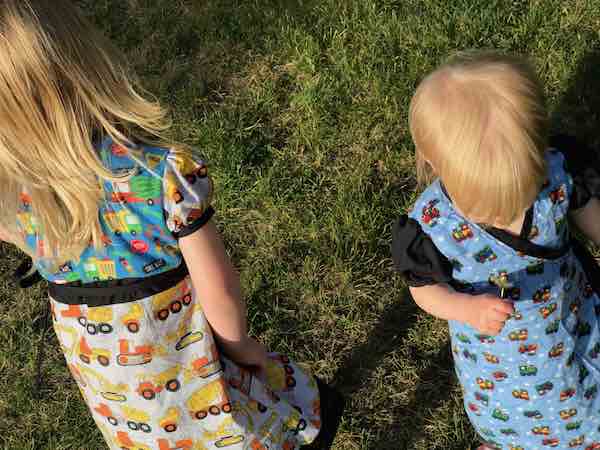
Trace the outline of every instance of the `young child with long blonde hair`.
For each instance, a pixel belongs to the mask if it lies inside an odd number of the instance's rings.
[[[320,396],[316,380],[283,355],[267,352],[261,343],[249,337],[238,276],[229,260],[212,218],[213,186],[205,164],[184,147],[161,138],[169,126],[163,107],[141,95],[121,56],[67,0],[5,0],[0,8],[0,235],[30,255],[39,273],[48,281],[54,327],[69,368],[110,449],[210,449],[295,449],[314,440],[321,427]]]
[[[532,68],[522,59],[493,52],[461,52],[426,77],[419,86],[410,105],[410,129],[415,145],[419,178],[431,182],[408,215],[401,216],[394,229],[393,256],[398,269],[406,277],[413,298],[420,307],[436,317],[448,320],[456,370],[462,388],[466,412],[483,443],[482,448],[514,449],[557,448],[600,448],[600,395],[600,345],[598,279],[597,265],[571,237],[569,219],[596,244],[600,244],[600,165],[595,153],[567,137],[547,138],[548,120],[542,88]]]

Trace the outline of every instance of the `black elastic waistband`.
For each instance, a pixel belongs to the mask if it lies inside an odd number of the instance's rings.
[[[51,298],[60,303],[75,305],[86,305],[93,307],[132,302],[157,294],[175,286],[189,274],[186,264],[183,260],[178,268],[154,276],[143,278],[134,278],[103,281],[86,284],[76,283],[63,284],[49,283],[48,291]]]

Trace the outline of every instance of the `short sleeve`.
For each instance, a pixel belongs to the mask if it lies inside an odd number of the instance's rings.
[[[600,156],[598,151],[589,146],[572,136],[564,135],[557,135],[550,138],[550,146],[558,150],[563,154],[565,161],[565,168],[572,178],[573,182],[573,191],[571,195],[569,205],[571,209],[579,209],[585,206],[592,197],[600,198]]]
[[[396,268],[403,276],[411,288],[440,283],[450,283],[452,279],[452,272],[453,268],[451,262],[440,252],[431,239],[422,229],[419,222],[402,214],[394,226],[392,241],[392,255]]]
[[[167,226],[176,238],[184,237],[198,230],[209,221],[214,213],[211,203],[213,195],[213,184],[204,161],[192,155],[189,151],[173,150],[167,155],[163,181],[163,205]]]

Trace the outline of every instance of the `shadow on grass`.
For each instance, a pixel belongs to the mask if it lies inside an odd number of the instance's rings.
[[[449,341],[441,343],[439,350],[434,356],[414,354],[413,363],[427,367],[417,373],[418,385],[408,401],[401,405],[388,407],[393,417],[392,423],[381,426],[374,420],[365,419],[365,427],[379,438],[369,447],[375,449],[412,449],[418,439],[422,437],[426,422],[431,413],[447,401],[455,383],[455,379]],[[409,331],[416,323],[419,310],[405,288],[399,296],[399,300],[385,310],[366,343],[354,349],[334,376],[333,382],[344,395],[349,397],[365,386],[385,358],[400,348],[408,336]],[[465,442],[457,442],[455,449],[465,449]],[[424,364],[419,364],[421,358]]]
[[[600,48],[597,47],[589,51],[578,63],[577,70],[571,80],[569,86],[552,112],[552,131],[561,132],[574,135],[597,148],[600,148],[600,134],[599,130],[600,118]]]
[[[27,309],[30,313],[27,318],[31,320],[30,324],[25,323],[24,330],[29,325],[35,343],[31,348],[34,358],[34,375],[31,380],[30,387],[31,396],[39,400],[50,393],[44,382],[44,362],[47,362],[46,343],[54,338],[47,295],[45,285],[36,283],[37,288],[20,288],[14,274],[15,270],[28,256],[12,245],[2,242],[0,246],[0,275],[4,279],[11,294],[3,300],[14,309],[21,299],[13,294],[24,291],[31,300],[31,304]]]
[[[399,297],[403,300],[396,301],[384,311],[371,333],[367,342],[353,349],[342,364],[334,376],[332,382],[345,394],[350,394],[360,388],[370,375],[379,365],[382,359],[391,352],[398,349],[409,330],[416,321],[418,309],[410,297],[406,288]]]

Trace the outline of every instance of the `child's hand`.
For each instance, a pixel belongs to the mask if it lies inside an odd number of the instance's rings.
[[[466,323],[480,332],[487,335],[496,335],[500,333],[506,321],[514,311],[513,304],[489,294],[483,294],[472,298],[472,307],[469,309]]]
[[[248,337],[242,341],[233,343],[226,343],[221,342],[221,346],[224,353],[228,357],[233,361],[243,366],[247,366],[255,369],[260,372],[265,370],[266,368],[268,356],[267,351],[263,344],[256,340],[250,337]]]

